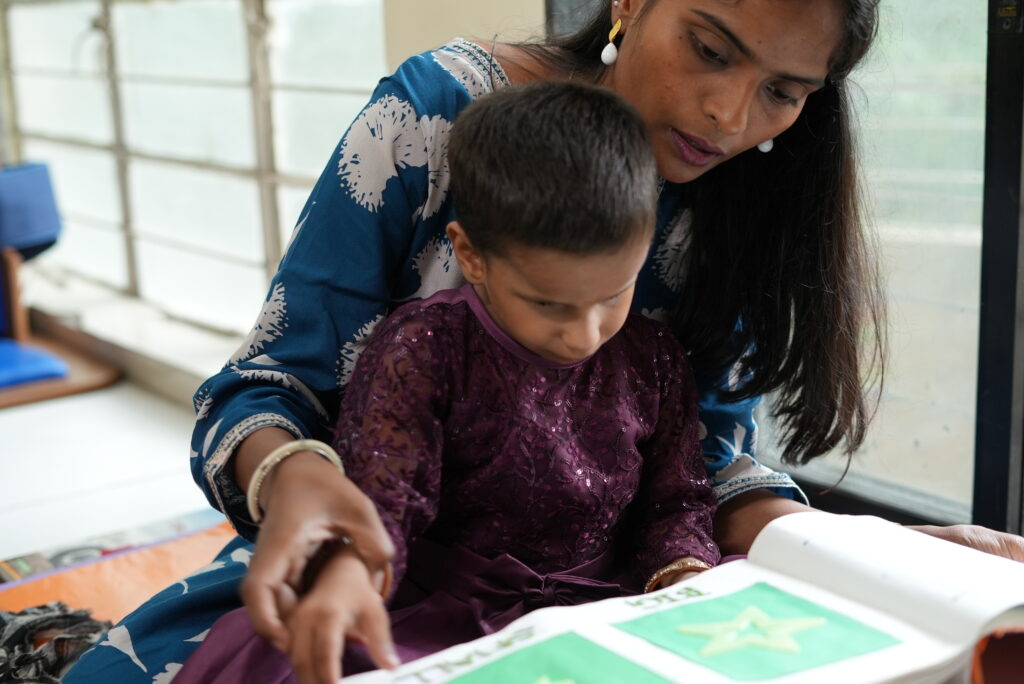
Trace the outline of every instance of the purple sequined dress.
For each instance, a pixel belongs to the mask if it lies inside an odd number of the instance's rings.
[[[622,330],[589,359],[569,366],[550,362],[522,347],[497,326],[470,285],[401,307],[376,330],[356,366],[340,412],[334,441],[350,476],[374,500],[396,547],[395,576],[398,588],[389,606],[398,653],[407,660],[495,631],[526,612],[543,606],[572,604],[636,592],[655,571],[681,557],[694,556],[713,564],[720,558],[711,536],[714,497],[701,459],[694,380],[684,353],[666,327],[639,315],[631,314]],[[262,682],[292,681],[286,658],[253,636],[244,613],[238,610],[221,619],[181,672],[175,682],[243,681],[258,670]],[[346,650],[345,673],[372,668],[361,648]]]

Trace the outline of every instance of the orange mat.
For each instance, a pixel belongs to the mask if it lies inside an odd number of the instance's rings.
[[[83,566],[32,579],[6,590],[0,584],[0,610],[14,612],[53,601],[60,601],[75,609],[90,609],[95,619],[117,622],[159,591],[212,561],[215,556],[236,534],[227,521],[214,527],[164,543],[100,559]]]

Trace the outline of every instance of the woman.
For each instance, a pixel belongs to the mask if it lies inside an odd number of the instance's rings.
[[[295,597],[309,560],[325,540],[349,535],[369,567],[381,571],[392,548],[370,503],[333,465],[312,451],[296,452],[262,475],[257,507],[265,516],[258,529],[247,511],[245,490],[266,455],[299,437],[327,437],[338,397],[371,326],[400,302],[460,283],[443,229],[454,218],[447,192],[446,142],[449,123],[475,97],[506,85],[567,77],[599,83],[618,92],[637,108],[647,125],[662,178],[656,242],[638,282],[634,308],[669,321],[689,350],[700,379],[704,454],[720,504],[715,536],[724,553],[742,553],[768,520],[806,508],[793,481],[758,464],[751,455],[756,428],[751,415],[760,394],[774,390],[788,459],[803,463],[841,444],[848,453],[860,446],[869,415],[862,359],[878,358],[879,340],[878,294],[861,230],[845,80],[874,37],[877,0],[608,0],[588,27],[565,41],[547,45],[478,45],[460,40],[409,61],[381,86],[341,143],[308,201],[258,324],[241,350],[196,393],[198,421],[193,440],[193,472],[211,499],[249,539],[261,534],[241,591],[257,630],[281,650],[290,651],[303,681],[318,681],[338,654],[341,631],[377,643],[378,664],[387,663],[386,616],[379,602],[357,615],[322,615],[338,627],[339,641],[308,646],[290,640],[290,621],[317,609]],[[238,606],[237,587],[251,555],[249,543],[238,538],[208,570],[164,591],[111,631],[107,641],[86,655],[65,681],[150,681],[175,673],[218,616]],[[934,532],[1023,558],[1017,538],[972,527]]]

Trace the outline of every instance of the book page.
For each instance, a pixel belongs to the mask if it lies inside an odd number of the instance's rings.
[[[890,612],[945,639],[959,643],[972,643],[994,626],[1006,623],[1001,619],[1006,613],[1012,623],[1022,616],[1009,612],[1024,605],[1024,565],[929,536],[875,517],[837,515],[815,512],[788,515],[771,522],[754,541],[748,560],[884,611]]]
[[[577,606],[539,610],[516,621],[498,633],[407,664],[396,673],[370,673],[345,680],[356,682],[495,684],[516,682],[541,683],[697,682],[715,684],[744,681],[795,684],[868,684],[872,682],[939,682],[966,670],[966,648],[938,640],[905,622],[746,561],[736,561],[714,569],[678,585],[649,594]]]

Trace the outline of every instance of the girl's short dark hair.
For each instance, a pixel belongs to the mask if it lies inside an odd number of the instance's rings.
[[[644,124],[632,106],[611,91],[584,84],[561,81],[506,88],[480,98],[461,113],[452,129],[448,151],[455,216],[476,248],[482,252],[500,254],[509,245],[546,248],[574,254],[592,254],[614,250],[636,239],[649,239],[653,232],[657,192],[657,167]]]

